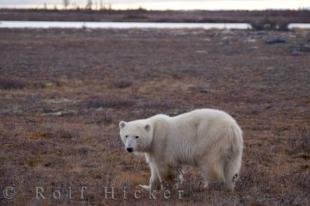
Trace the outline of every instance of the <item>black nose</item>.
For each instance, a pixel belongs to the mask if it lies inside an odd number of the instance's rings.
[[[127,148],[127,151],[131,153],[132,151],[133,153],[133,148]]]

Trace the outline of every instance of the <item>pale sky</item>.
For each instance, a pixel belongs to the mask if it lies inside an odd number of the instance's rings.
[[[148,9],[160,10],[169,9],[176,10],[181,9],[185,10],[192,9],[222,10],[235,9],[259,10],[268,9],[310,9],[310,0],[92,0],[94,9],[97,4],[98,8],[101,1],[105,5],[111,4],[113,9],[133,9],[141,7]],[[45,2],[49,8],[53,8],[55,4],[59,8],[61,8],[63,0],[0,0],[0,7],[19,8],[42,8]],[[71,7],[81,6],[85,6],[87,0],[70,0]]]

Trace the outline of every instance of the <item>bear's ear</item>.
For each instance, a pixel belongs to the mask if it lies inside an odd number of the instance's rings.
[[[147,123],[144,127],[144,128],[148,133],[151,129],[151,126],[148,124]]]
[[[120,121],[119,124],[119,128],[121,129],[125,127],[126,126],[126,122],[124,121]]]

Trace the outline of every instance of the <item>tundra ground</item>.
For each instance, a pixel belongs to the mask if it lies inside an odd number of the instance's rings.
[[[190,204],[205,205],[308,205],[310,200],[310,69],[310,31],[273,32],[269,31],[170,30],[20,30],[0,29],[0,186],[3,191],[10,185],[15,189],[12,199],[7,199],[3,192],[0,200],[2,204],[27,205],[75,204],[143,205],[150,203],[164,205],[186,205]],[[147,184],[150,173],[148,167],[142,158],[126,153],[118,135],[118,121],[123,120],[132,120],[160,113],[174,115],[197,108],[205,107],[225,110],[235,118],[244,130],[245,147],[241,177],[234,192],[225,191],[218,185],[213,185],[206,191],[200,189],[199,184],[201,178],[195,169],[186,167],[185,182],[181,189],[185,191],[180,199],[174,190],[167,201],[160,193],[155,200],[150,200],[147,193],[141,192],[141,199],[134,199],[137,184]],[[104,186],[115,188],[115,201],[105,197]],[[42,187],[45,199],[36,197],[36,187]],[[81,200],[80,191],[83,186],[87,187],[85,195]],[[128,192],[126,201],[123,196],[125,185]],[[72,200],[68,195],[70,186],[72,190]],[[61,194],[59,201],[56,194]]]

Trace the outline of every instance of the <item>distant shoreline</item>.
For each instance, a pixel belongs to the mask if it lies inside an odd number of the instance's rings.
[[[255,29],[260,30],[266,29],[275,30],[286,30],[289,23],[310,23],[310,10],[305,10],[296,11],[294,10],[277,10],[255,11],[207,11],[203,10],[183,11],[175,11],[169,10],[165,11],[145,10],[141,9],[135,10],[54,10],[32,9],[0,9],[0,20],[23,21],[99,21],[106,22],[104,21],[115,22],[157,22],[208,23],[250,23]]]

